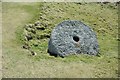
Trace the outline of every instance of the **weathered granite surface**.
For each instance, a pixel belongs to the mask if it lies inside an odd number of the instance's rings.
[[[95,33],[90,27],[79,21],[73,20],[67,20],[65,21],[64,21],[57,25],[53,30],[51,34],[51,35],[48,45],[48,51],[50,55],[59,56],[63,57],[68,55],[71,54],[82,54],[80,53],[84,54],[97,55],[99,52],[99,46],[97,40],[96,34]]]

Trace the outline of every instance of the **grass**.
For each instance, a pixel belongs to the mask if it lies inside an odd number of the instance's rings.
[[[41,78],[46,77],[53,78],[60,77],[58,78],[64,77],[64,78],[68,77],[71,78],[75,77],[86,78],[92,78],[96,77],[97,78],[102,77],[106,78],[108,77],[112,78],[118,76],[118,42],[117,38],[118,30],[117,18],[118,14],[117,7],[112,3],[105,4],[89,3],[80,4],[74,3],[3,3],[2,8],[3,6],[3,13],[2,11],[3,17],[3,27],[4,25],[3,32],[3,77],[39,77]],[[47,52],[48,46],[48,42],[49,38],[45,37],[45,35],[50,35],[51,32],[54,27],[59,23],[63,21],[64,20],[79,20],[90,26],[96,33],[100,47],[100,56],[94,56],[86,55],[80,54],[82,55],[71,55],[64,58],[50,56]],[[27,50],[22,49],[22,45],[26,42],[24,39],[24,34],[25,24],[33,24],[37,21],[39,21],[43,24],[43,28],[46,24],[45,30],[36,30],[36,34],[29,33],[35,37],[31,40],[27,42],[33,51],[34,51],[38,54],[35,56],[31,56],[29,51]],[[37,39],[35,38],[39,36],[42,39]],[[38,45],[37,47],[34,45]],[[43,17],[40,19],[38,18]]]

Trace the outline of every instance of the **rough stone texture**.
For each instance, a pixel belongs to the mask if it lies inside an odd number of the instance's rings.
[[[99,51],[99,48],[95,32],[88,26],[81,22],[79,21],[71,20],[69,21],[64,21],[56,26],[53,30],[51,34],[51,35],[48,46],[48,51],[50,55],[59,56],[63,57],[68,55],[71,54],[80,54],[80,53],[93,55],[97,55]]]

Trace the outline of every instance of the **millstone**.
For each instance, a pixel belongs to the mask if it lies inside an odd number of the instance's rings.
[[[97,40],[96,34],[95,33],[91,28],[80,21],[72,20],[67,20],[65,21],[64,21],[57,25],[53,30],[51,34],[50,39],[48,45],[48,50],[49,54],[55,56],[59,56],[63,57],[71,54],[79,54],[83,53],[81,54],[97,55],[99,52],[99,46]]]

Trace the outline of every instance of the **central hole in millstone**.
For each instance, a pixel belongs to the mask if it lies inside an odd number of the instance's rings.
[[[77,36],[73,36],[73,40],[77,42],[79,41],[79,37]]]

